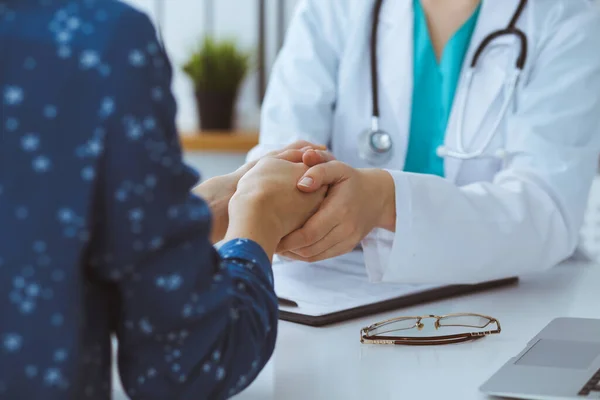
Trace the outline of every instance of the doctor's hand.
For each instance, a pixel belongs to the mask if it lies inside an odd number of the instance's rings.
[[[351,252],[369,232],[378,227],[394,231],[396,218],[395,201],[395,189],[393,179],[387,171],[376,169],[355,169],[339,161],[332,161],[317,165],[309,169],[298,182],[298,190],[309,193],[328,187],[327,196],[316,213],[298,230],[285,237],[278,246],[277,253],[289,258],[309,262],[315,262]],[[308,151],[302,157],[309,165],[313,162],[322,162],[323,152]]]
[[[255,166],[239,180],[236,191],[229,203],[229,225],[225,239],[244,238],[253,240],[260,244],[271,258],[278,244],[283,237],[302,226],[316,211],[323,200],[327,189],[321,188],[305,193],[297,189],[297,182],[309,168],[301,162],[302,156],[300,151],[299,156],[300,162],[291,162],[281,158],[273,157],[266,157],[257,162]]]

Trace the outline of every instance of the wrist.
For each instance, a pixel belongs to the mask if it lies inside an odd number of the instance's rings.
[[[213,244],[222,240],[226,232],[229,223],[228,206],[231,198],[235,192],[238,180],[232,173],[227,175],[221,176],[209,179],[194,189],[194,193],[202,198],[206,202],[210,209],[212,218],[211,241]]]
[[[224,237],[223,241],[226,242],[239,239],[247,239],[253,241],[261,247],[267,255],[269,259],[272,260],[280,239],[276,239],[267,234],[267,235],[260,231],[260,225],[254,225],[253,227],[236,225],[228,229]]]
[[[283,236],[283,229],[282,222],[276,218],[272,210],[268,208],[268,202],[262,194],[258,193],[243,194],[235,193],[229,204],[229,212],[230,216],[229,223],[225,236],[225,240],[231,240],[239,238],[243,238],[251,240],[259,244],[271,259],[279,242]]]
[[[367,177],[366,181],[371,186],[368,192],[376,194],[377,202],[375,203],[379,211],[376,221],[376,227],[385,229],[394,232],[396,224],[396,212],[395,189],[395,183],[390,173],[381,169],[366,169],[361,171],[363,171]]]

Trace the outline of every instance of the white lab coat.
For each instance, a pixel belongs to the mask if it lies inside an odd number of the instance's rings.
[[[600,16],[596,3],[586,0],[531,0],[517,25],[528,35],[529,49],[525,73],[521,79],[514,105],[502,122],[491,149],[505,148],[510,152],[518,152],[505,165],[496,159],[459,160],[445,159],[445,178],[403,172],[410,126],[413,67],[413,17],[412,0],[385,0],[381,12],[378,42],[379,52],[381,127],[394,136],[395,156],[383,167],[390,172],[395,183],[397,220],[394,234],[380,229],[373,230],[362,242],[368,274],[373,281],[417,283],[469,283],[538,271],[554,266],[571,255],[577,246],[590,186],[596,170],[600,145]],[[369,33],[371,28],[373,0],[303,0],[295,14],[284,46],[275,64],[263,108],[260,144],[248,154],[249,160],[300,139],[327,145],[338,159],[355,167],[369,167],[358,155],[358,136],[369,127],[372,107],[369,60]],[[497,116],[505,95],[503,84],[515,61],[518,47],[514,38],[502,37],[481,59],[468,101],[464,127],[464,138],[467,149],[478,146]],[[491,31],[506,27],[517,5],[517,0],[483,0],[482,8],[465,61],[469,63],[476,48]],[[456,149],[456,106],[451,115],[445,138],[446,143]],[[464,95],[460,83],[455,96]]]

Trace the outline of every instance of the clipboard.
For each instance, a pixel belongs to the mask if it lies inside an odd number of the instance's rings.
[[[292,261],[276,260],[273,265],[275,291],[279,299],[279,319],[286,321],[316,327],[320,327],[425,303],[517,284],[519,280],[517,276],[473,284],[449,285],[414,285],[379,283],[369,283],[361,252],[354,252],[347,255],[314,264]]]

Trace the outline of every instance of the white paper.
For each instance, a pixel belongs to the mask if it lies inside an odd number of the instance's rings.
[[[313,264],[284,260],[275,260],[273,267],[275,282],[275,290],[278,297],[296,302],[299,307],[290,307],[280,306],[281,310],[312,316],[319,316],[400,297],[407,295],[425,291],[440,286],[424,285],[411,285],[380,283],[369,282],[364,264],[362,252],[358,251],[337,258]]]

